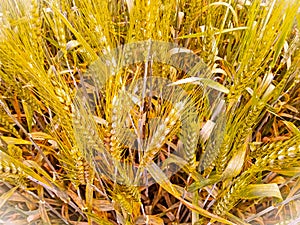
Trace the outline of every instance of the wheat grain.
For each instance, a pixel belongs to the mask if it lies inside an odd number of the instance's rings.
[[[70,156],[72,157],[72,159],[74,167],[70,170],[68,174],[67,174],[71,181],[76,184],[78,180],[79,184],[80,184],[84,185],[88,183],[90,178],[91,171],[91,167],[90,166],[83,157],[82,153],[81,152],[77,147],[73,147],[70,152]]]
[[[207,172],[211,171],[213,167],[213,165],[217,158],[220,153],[221,145],[224,140],[223,141],[223,136],[225,128],[225,113],[218,116],[220,117],[214,122],[214,127],[210,135],[210,137],[207,144],[206,143],[205,151],[201,158],[199,165],[199,168],[203,170],[204,169],[208,170],[207,171]],[[223,160],[225,159],[220,159]]]
[[[118,98],[114,95],[112,102],[112,107],[110,119],[111,119],[111,124],[108,124],[107,129],[106,127],[105,132],[106,136],[104,138],[106,147],[111,154],[114,159],[120,162],[122,153],[123,152],[121,147],[120,146],[119,141],[123,141],[124,137],[122,133],[125,131],[121,131],[125,128],[124,125],[124,119],[126,116],[126,110],[127,112],[126,105],[128,104],[123,104],[121,101],[127,102],[130,101],[128,98],[122,99],[124,98]]]
[[[114,207],[116,211],[120,211],[124,216],[125,219],[131,221],[130,225],[135,219],[137,217],[140,215],[139,208],[141,204],[140,200],[140,191],[135,186],[131,186],[129,187],[125,185],[116,185],[113,191],[112,192],[112,199],[118,207]],[[118,209],[120,206],[121,210]]]
[[[1,173],[9,174],[18,175],[24,175],[24,174],[19,167],[16,167],[13,163],[9,163],[5,161],[1,161],[0,164],[0,169]]]
[[[89,116],[90,111],[87,106],[83,106],[82,103],[78,102],[81,99],[76,99],[72,108],[73,108],[72,116],[74,128],[74,134],[76,141],[78,147],[82,155],[87,162],[94,167],[100,174],[104,174],[111,178],[113,173],[114,175],[113,168],[113,159],[109,153],[106,149],[104,142],[100,138],[98,130],[94,120],[91,118]]]
[[[16,185],[20,184],[24,185],[24,181],[26,180],[26,176],[24,172],[21,168],[17,166],[12,162],[10,162],[0,157],[0,181],[5,181],[10,183],[14,185]]]
[[[4,97],[9,96],[10,99],[13,93],[14,94],[22,101],[24,101],[35,111],[41,113],[41,107],[39,104],[37,99],[34,95],[30,89],[30,85],[26,85],[22,86],[21,82],[17,81],[6,76],[1,74],[1,79],[2,79],[7,83],[5,84],[7,87],[7,94],[3,94]]]
[[[53,19],[54,25],[54,32],[58,42],[60,48],[64,51],[65,51],[66,43],[66,39],[65,26],[61,19],[57,14],[61,13],[60,10],[60,3],[56,2],[55,1],[54,6],[58,11],[56,11],[55,10]]]

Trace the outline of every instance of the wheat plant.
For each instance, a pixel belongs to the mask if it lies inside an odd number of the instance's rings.
[[[145,224],[150,225],[173,224],[298,224],[300,219],[300,129],[300,52],[299,48],[300,2],[296,0],[169,0],[1,0],[0,5],[0,224],[67,224],[82,225]]]

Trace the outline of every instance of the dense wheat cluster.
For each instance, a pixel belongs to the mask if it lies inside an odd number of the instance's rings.
[[[0,5],[0,225],[47,224],[100,225],[127,224],[167,225],[230,224],[300,224],[300,80],[299,1],[267,0],[169,0],[1,0]],[[161,56],[165,61],[154,61]]]

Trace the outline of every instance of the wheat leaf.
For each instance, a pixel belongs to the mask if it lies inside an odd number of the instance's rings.
[[[224,86],[221,84],[217,82],[207,78],[194,77],[191,77],[183,79],[177,81],[170,84],[168,85],[171,86],[177,85],[190,83],[194,84],[203,85],[203,84],[209,87],[219,91],[227,94],[229,93],[229,89],[228,89]]]
[[[33,140],[54,140],[54,138],[50,135],[46,133],[42,132],[31,132],[30,135],[32,136]]]
[[[288,121],[282,121],[293,134],[297,136],[298,135],[300,135],[300,131],[298,127],[293,123]]]
[[[84,213],[89,216],[93,221],[100,225],[113,225],[115,224],[111,222],[107,219],[102,218],[93,213],[88,212]]]
[[[31,107],[24,101],[22,103],[24,110],[26,118],[28,129],[28,130],[30,133],[32,129],[33,119],[33,111]]]
[[[241,198],[246,199],[250,199],[266,197],[275,197],[280,199],[281,201],[282,199],[281,193],[277,184],[272,183],[270,184],[252,184],[245,187],[241,194]]]
[[[1,195],[0,200],[0,210],[2,207],[9,199],[19,187],[20,186],[17,186],[10,189],[10,190],[5,193]]]
[[[17,138],[2,136],[1,137],[9,146],[9,144],[16,145],[31,145],[33,144],[29,141]]]
[[[236,31],[245,30],[249,28],[247,27],[235,27],[237,28],[223,29],[224,30],[214,32],[214,35],[223,34],[232,32]],[[202,37],[206,35],[206,33],[205,32],[201,32],[199,33],[191,34],[178,37],[178,39],[195,38]]]
[[[244,149],[238,149],[240,150],[236,152],[229,162],[224,172],[223,173],[223,178],[235,177],[236,176],[240,173],[243,167],[245,159],[246,151],[247,149],[245,145],[243,148]]]
[[[270,170],[276,173],[291,177],[298,176],[300,175],[300,167],[290,167],[292,168],[279,169],[275,168]]]

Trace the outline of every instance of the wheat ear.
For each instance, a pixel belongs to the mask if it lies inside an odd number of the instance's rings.
[[[242,173],[238,178],[234,180],[230,187],[219,199],[214,209],[214,212],[220,215],[223,215],[227,212],[232,209],[239,199],[243,190],[254,178],[257,173],[265,169],[280,168],[284,168],[286,164],[289,167],[294,164],[295,166],[299,164],[300,148],[299,141],[300,143],[300,136],[298,135],[286,141],[280,141],[270,144],[261,147],[261,152],[265,151],[265,153],[258,158],[257,158],[255,163],[247,170]]]
[[[238,132],[235,139],[229,138],[229,136],[225,136],[225,140],[222,145],[221,147],[219,156],[216,163],[216,168],[219,174],[223,173],[224,170],[230,158],[230,154],[233,154],[241,149],[247,142],[249,135],[251,135],[253,127],[254,126],[256,121],[265,105],[264,101],[256,100],[257,102],[253,103],[245,118],[238,123],[239,128],[236,130],[240,130],[242,132]],[[233,146],[231,148],[230,140],[234,140]]]
[[[183,130],[186,131],[186,132],[183,137],[183,141],[184,157],[188,164],[188,168],[191,172],[195,170],[197,166],[196,157],[197,146],[199,138],[199,133],[200,127],[198,122],[192,121],[194,122],[187,123],[189,124],[189,128]]]
[[[88,163],[84,158],[81,151],[76,147],[73,147],[70,152],[71,154],[72,160],[74,161],[75,171],[72,171],[75,176],[74,179],[72,176],[72,181],[77,180],[79,181],[79,184],[83,184],[84,185],[88,183],[90,178],[91,171],[91,167]]]
[[[37,59],[40,63],[42,66],[43,62],[43,43],[42,38],[43,40],[42,33],[42,21],[39,6],[40,8],[39,2],[38,4],[36,0],[32,0],[31,3],[30,21],[29,26],[30,24],[31,28],[29,32],[31,39],[32,48],[36,50]]]
[[[63,109],[69,113],[72,112],[71,106],[72,104],[72,100],[70,96],[69,90],[67,86],[64,82],[59,76],[54,66],[51,66],[48,71],[48,75],[53,86],[53,89],[59,102],[63,105]]]
[[[257,160],[256,164],[260,165],[261,167],[274,168],[283,168],[300,165],[299,164],[300,150],[300,135],[297,135],[286,141],[280,141],[265,145],[261,147],[261,148],[257,150],[263,154],[261,155],[257,155],[256,161]]]
[[[0,172],[3,178],[5,179],[5,176],[8,174],[22,176],[24,175],[24,173],[21,169],[20,167],[16,167],[12,162],[9,162],[4,159],[0,159]]]
[[[105,139],[106,147],[112,156],[115,160],[120,161],[121,159],[122,154],[123,150],[120,141],[123,145],[127,143],[124,143],[130,141],[125,139],[126,135],[123,133],[126,133],[126,127],[124,127],[126,115],[126,113],[130,107],[130,103],[129,105],[130,100],[126,94],[122,91],[118,92],[121,96],[116,97],[118,96],[115,95],[112,100],[112,109],[110,114],[111,123],[108,124],[106,129],[105,131],[106,135]]]
[[[175,103],[174,108],[172,108],[169,114],[163,119],[162,118],[162,123],[158,125],[156,130],[146,146],[143,157],[140,164],[141,167],[145,167],[153,158],[159,150],[165,141],[165,140],[171,131],[174,127],[177,121],[178,121],[185,106],[186,105],[182,102],[177,102],[179,103]]]
[[[0,111],[0,125],[5,129],[15,136],[19,138],[21,137],[19,133],[15,128],[11,120],[7,114],[1,110]]]
[[[230,186],[218,200],[216,205],[214,208],[214,212],[218,215],[224,215],[234,207],[237,202],[240,198],[240,195],[244,188],[245,187],[250,183],[253,178],[254,174],[252,173],[250,168],[249,171],[245,171],[243,174],[233,181],[232,185]]]

